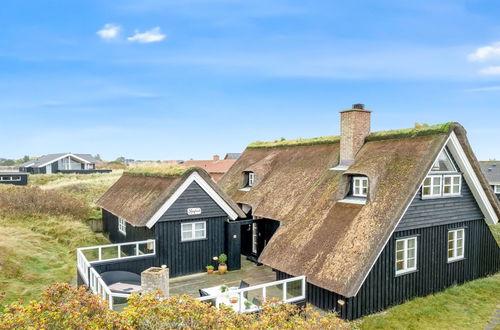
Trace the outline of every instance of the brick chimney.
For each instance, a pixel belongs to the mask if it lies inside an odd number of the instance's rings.
[[[352,109],[346,110],[340,112],[341,116],[340,150],[340,162],[336,169],[347,169],[353,162],[356,155],[363,145],[365,139],[370,133],[371,111],[364,109],[364,104],[353,104]]]
[[[218,155],[214,155],[213,158],[214,161],[219,161],[220,160],[220,156]]]

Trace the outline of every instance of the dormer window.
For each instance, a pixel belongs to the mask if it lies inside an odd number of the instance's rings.
[[[357,197],[362,197],[366,198],[367,197],[368,189],[368,179],[367,177],[359,176],[354,176],[352,179],[352,185],[353,189],[352,192],[352,196]]]
[[[250,171],[246,171],[244,172],[243,173],[243,184],[241,189],[240,190],[244,191],[248,191],[254,186],[255,182],[255,173]]]
[[[248,176],[247,185],[248,187],[252,187],[254,185],[255,179],[255,173],[253,172],[248,172]]]

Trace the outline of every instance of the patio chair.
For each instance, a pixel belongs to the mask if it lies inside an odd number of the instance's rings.
[[[204,291],[201,289],[199,289],[199,291],[200,297],[207,296],[209,295]]]
[[[243,280],[242,280],[239,285],[239,289],[250,287],[250,285],[246,282]]]

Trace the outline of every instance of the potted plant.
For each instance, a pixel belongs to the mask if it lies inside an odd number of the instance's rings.
[[[227,255],[226,255],[223,253],[219,255],[218,260],[217,260],[219,264],[218,267],[218,271],[221,276],[227,272],[227,267],[226,263],[227,259]]]
[[[232,304],[236,304],[238,301],[238,297],[230,297],[230,299],[229,299]]]
[[[245,309],[250,309],[251,305],[252,307],[252,302],[251,302],[247,300],[245,302],[244,300]]]
[[[230,288],[226,285],[223,285],[220,287],[221,293],[227,292],[229,289]]]
[[[212,274],[214,271],[214,266],[210,265],[207,265],[206,268],[208,274]]]

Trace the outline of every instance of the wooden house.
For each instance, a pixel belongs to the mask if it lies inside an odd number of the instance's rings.
[[[21,172],[36,174],[69,173],[86,174],[100,172],[110,172],[110,170],[96,170],[96,160],[92,155],[88,154],[59,153],[57,154],[51,154],[42,156],[37,159],[28,161],[20,165],[19,170]]]
[[[125,172],[122,177],[96,202],[102,209],[104,231],[109,234],[109,238],[112,243],[119,243],[141,241],[152,239],[156,242],[156,250],[153,256],[132,262],[119,260],[115,263],[108,263],[97,266],[99,273],[110,271],[126,271],[139,274],[150,266],[168,265],[171,276],[175,276],[204,271],[206,265],[215,265],[213,258],[223,253],[229,254],[228,265],[229,269],[240,269],[239,235],[233,236],[233,227],[239,229],[239,224],[235,224],[235,220],[245,216],[238,206],[216,185],[205,170],[193,167],[172,166],[161,169],[143,169],[139,168]]]
[[[28,174],[26,173],[14,172],[0,172],[0,184],[22,185],[27,185],[28,183]]]
[[[491,188],[500,201],[500,161],[492,160],[494,161],[481,161],[480,164],[482,170]]]
[[[356,104],[352,109],[341,112],[341,136],[252,143],[218,183],[253,221],[241,227],[241,252],[276,270],[278,279],[302,275],[307,275],[307,300],[322,309],[338,311],[342,318],[354,319],[386,308],[417,296],[423,296],[440,291],[454,284],[459,284],[498,272],[500,268],[500,250],[488,225],[497,225],[500,209],[468,142],[465,129],[456,123],[382,132],[370,132],[371,112]]]

